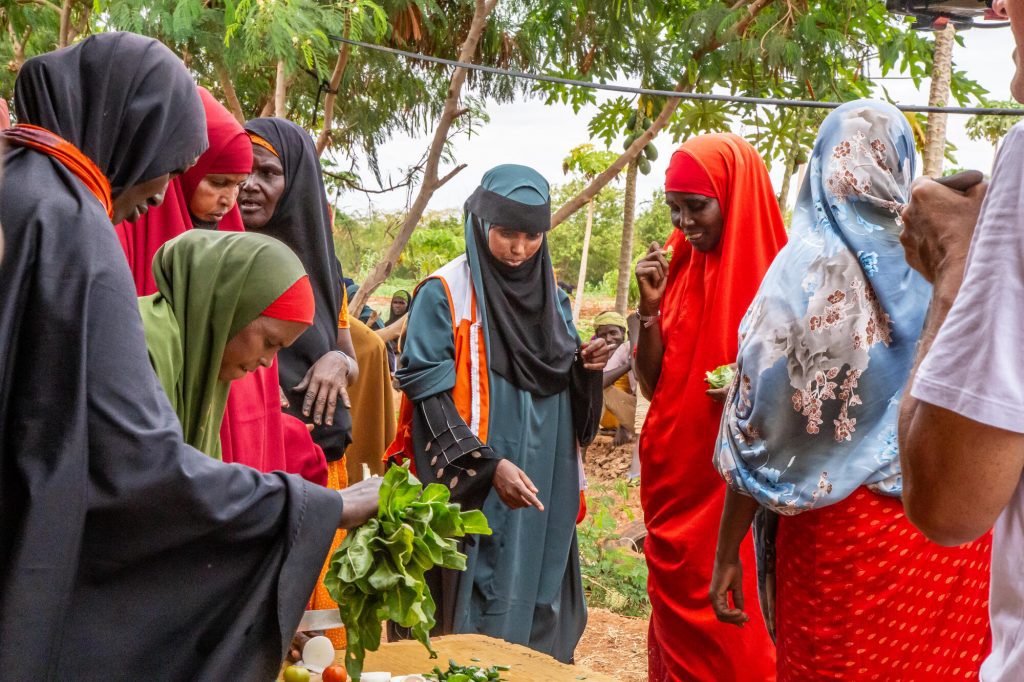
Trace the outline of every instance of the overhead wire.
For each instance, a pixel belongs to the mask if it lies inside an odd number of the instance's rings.
[[[403,50],[329,34],[330,40],[379,52],[393,54],[407,58],[501,76],[612,92],[698,101],[710,101],[763,106],[826,109],[838,108],[843,102],[758,97],[710,93],[692,93],[586,81],[475,64]],[[1024,109],[991,107],[960,107],[894,104],[901,111],[912,113],[937,113],[969,115],[1024,116]]]

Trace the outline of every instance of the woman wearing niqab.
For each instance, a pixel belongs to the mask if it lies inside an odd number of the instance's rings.
[[[225,465],[183,444],[181,428],[149,362],[132,278],[111,224],[116,208],[123,218],[125,203],[157,202],[160,178],[188,167],[206,147],[204,115],[195,85],[181,61],[157,41],[127,33],[107,33],[25,62],[14,92],[19,125],[4,134],[6,171],[0,191],[0,218],[8,241],[0,273],[0,665],[5,679],[99,679],[111,676],[147,680],[272,679],[291,639],[335,529],[358,505],[343,511],[340,495],[285,474],[261,474],[251,468]]]

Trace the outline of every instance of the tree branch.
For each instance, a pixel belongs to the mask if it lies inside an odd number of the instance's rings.
[[[324,101],[324,121],[323,128],[317,139],[316,146],[318,155],[322,155],[331,143],[331,138],[334,114],[334,106],[341,80],[346,69],[349,58],[351,47],[349,43],[342,43],[339,49],[337,61],[329,83],[329,88]],[[347,22],[344,37],[349,37],[350,29],[350,23]]]
[[[445,184],[449,181],[456,175],[467,167],[467,164],[460,164],[455,168],[437,181],[437,188],[439,188]]]
[[[670,98],[650,127],[639,136],[628,149],[613,162],[607,169],[597,176],[582,190],[558,209],[552,217],[552,228],[563,222],[591,200],[632,161],[636,158],[670,120],[682,101],[680,98]],[[694,51],[691,60],[699,64],[700,60],[716,50],[724,44],[738,37],[742,37],[759,12],[775,0],[754,0],[745,6],[747,14],[721,36],[714,35],[708,43]],[[691,74],[687,68],[674,89],[675,92],[687,93],[692,91],[698,74]]]
[[[28,0],[32,3],[45,7],[54,11],[58,14],[62,14],[62,7],[49,0]]]
[[[245,124],[245,116],[232,81],[230,74],[226,66],[220,57],[213,57],[212,62],[230,111],[240,124]]]
[[[374,292],[388,277],[421,218],[434,192],[466,166],[462,164],[442,178],[438,178],[438,169],[450,129],[460,110],[459,103],[461,91],[467,78],[467,70],[457,66],[452,74],[446,100],[428,152],[420,189],[395,239],[382,259],[364,281],[355,297],[353,309],[359,310]],[[498,0],[475,0],[475,10],[471,24],[460,50],[458,61],[468,63],[473,61],[486,23]]]

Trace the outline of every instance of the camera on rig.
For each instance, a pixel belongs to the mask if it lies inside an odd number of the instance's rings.
[[[991,0],[886,0],[886,8],[890,13],[912,17],[916,20],[914,30],[941,30],[948,24],[953,24],[958,31],[974,28],[999,28],[1009,25],[1005,20],[1001,20],[991,11]]]

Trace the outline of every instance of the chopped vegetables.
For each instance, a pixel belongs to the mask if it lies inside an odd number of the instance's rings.
[[[449,659],[449,671],[442,671],[437,665],[427,677],[443,682],[495,682],[503,679],[500,673],[510,670],[509,666],[497,665],[486,668],[478,666],[460,666],[454,660]]]
[[[735,367],[730,364],[726,364],[719,367],[712,371],[706,373],[706,381],[712,389],[720,389],[728,386],[732,384],[735,378]]]
[[[378,650],[381,640],[381,621],[389,620],[406,629],[436,657],[428,634],[435,625],[435,603],[424,580],[424,573],[436,566],[465,571],[467,557],[458,551],[456,540],[468,534],[490,535],[491,531],[483,513],[477,510],[462,512],[459,505],[450,503],[449,488],[438,484],[423,485],[404,467],[395,466],[388,470],[381,487],[379,515],[349,534],[332,557],[324,582],[329,594],[339,605],[340,614],[347,630],[346,668],[352,681],[359,680],[366,651]]]

